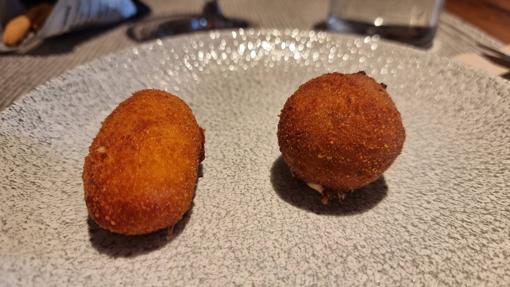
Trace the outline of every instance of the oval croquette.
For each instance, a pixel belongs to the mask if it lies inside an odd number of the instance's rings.
[[[83,178],[86,203],[89,215],[100,226],[113,232],[131,235],[149,233],[176,224],[191,206],[197,179],[199,165],[203,158],[204,135],[188,105],[178,97],[163,91],[150,89],[139,91],[123,102],[105,119],[99,132],[92,143],[84,163]]]

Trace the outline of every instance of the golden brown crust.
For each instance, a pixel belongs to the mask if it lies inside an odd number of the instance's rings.
[[[278,142],[284,159],[294,175],[308,182],[312,182],[336,190],[351,190],[365,185],[377,179],[392,163],[401,152],[405,138],[405,132],[400,115],[393,102],[383,86],[361,72],[353,74],[330,73],[311,80],[302,85],[286,102],[280,116],[278,128]]]
[[[24,13],[13,18],[6,24],[2,38],[3,41],[6,46],[17,46],[26,38],[30,31],[30,29],[37,31],[41,28],[49,15],[52,9],[52,5],[46,3],[42,3],[33,7]]]
[[[5,27],[2,37],[2,40],[6,46],[15,46],[21,43],[28,34],[30,30],[30,19],[25,15],[19,15],[10,20]]]
[[[184,101],[173,95],[159,90],[141,90],[123,102],[105,119],[99,132],[89,148],[89,154],[85,159],[83,175],[86,202],[90,217],[102,227],[114,232],[126,234],[143,234],[173,225],[178,222],[186,211],[190,208],[196,183],[199,163],[203,158],[204,136],[191,111]]]

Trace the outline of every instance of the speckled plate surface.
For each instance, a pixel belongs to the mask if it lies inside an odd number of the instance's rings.
[[[40,87],[0,113],[0,285],[186,285],[364,285],[410,286],[415,285],[509,285],[510,278],[510,85],[506,82],[468,70],[446,60],[375,40],[320,33],[292,31],[254,30],[194,35],[159,41],[110,56],[73,70]],[[126,237],[105,232],[87,220],[81,177],[83,158],[104,117],[120,102],[136,90],[148,87],[164,89],[180,96],[191,105],[199,122],[206,130],[206,155],[192,210],[177,227],[175,238],[169,239],[165,231],[139,237]],[[402,114],[407,133],[407,140],[402,154],[379,181],[349,195],[343,203],[323,207],[316,193],[291,177],[280,157],[276,137],[278,114],[287,97],[304,81],[329,71],[354,72],[362,69],[378,80],[384,82]]]

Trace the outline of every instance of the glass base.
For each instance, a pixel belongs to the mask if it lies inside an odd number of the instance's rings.
[[[145,41],[170,36],[199,31],[204,31],[220,29],[248,28],[250,25],[246,20],[225,17],[221,11],[217,1],[213,0],[207,0],[204,6],[202,13],[198,15],[178,15],[155,18],[140,22],[129,28],[127,32],[128,36],[137,41]]]
[[[219,17],[207,17],[203,15],[181,15],[179,16],[172,16],[150,19],[147,21],[140,22],[128,29],[128,36],[137,41],[146,41],[171,36],[193,32],[221,29],[226,29],[245,28],[249,27],[248,22],[238,19],[234,19]]]
[[[341,32],[353,33],[367,35],[378,35],[384,38],[409,44],[422,48],[431,48],[436,31],[436,27],[403,26],[397,25],[386,25],[376,26],[372,23],[360,22],[359,21],[345,20],[334,17],[329,17],[327,21],[324,23],[317,25],[316,28],[332,31]]]

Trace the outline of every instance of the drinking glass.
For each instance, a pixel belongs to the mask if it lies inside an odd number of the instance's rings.
[[[389,39],[406,42],[418,46],[426,47],[431,46],[437,27],[439,15],[442,9],[444,0],[330,0],[329,16],[326,22],[326,28],[333,31],[352,32],[361,34],[374,35],[376,34]]]

